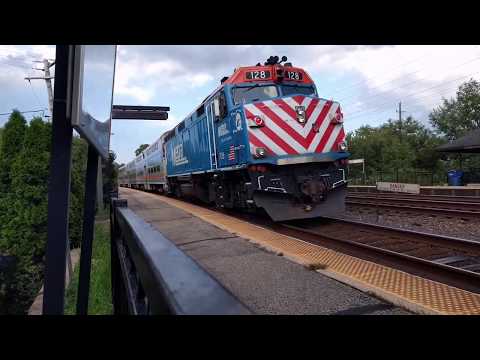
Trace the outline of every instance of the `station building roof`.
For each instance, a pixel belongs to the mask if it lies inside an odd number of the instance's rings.
[[[480,129],[476,129],[464,136],[449,143],[440,146],[435,150],[442,152],[469,153],[480,153]]]

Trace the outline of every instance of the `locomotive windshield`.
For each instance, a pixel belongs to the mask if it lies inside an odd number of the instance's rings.
[[[313,86],[303,86],[296,84],[292,84],[294,85],[282,85],[282,94],[285,96],[296,94],[307,95],[316,95]]]
[[[233,96],[235,104],[247,103],[262,100],[273,98],[278,96],[278,91],[276,86],[270,85],[263,86],[256,84],[248,87],[237,87],[233,89]]]
[[[276,85],[265,85],[256,84],[246,87],[237,87],[233,89],[233,98],[236,105],[254,102],[274,98],[279,96],[279,92]],[[296,84],[282,84],[281,87],[282,96],[297,95],[311,95],[315,96],[316,92],[313,86],[307,86]]]

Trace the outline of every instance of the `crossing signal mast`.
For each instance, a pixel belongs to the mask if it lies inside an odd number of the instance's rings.
[[[43,71],[45,76],[33,77],[25,77],[25,80],[31,82],[31,80],[44,80],[46,84],[47,88],[48,95],[49,101],[49,107],[50,117],[53,113],[53,96],[52,79],[54,78],[50,73],[50,68],[55,65],[55,61],[44,59],[41,61],[34,61],[34,62],[43,64],[43,68],[33,68],[34,70]]]

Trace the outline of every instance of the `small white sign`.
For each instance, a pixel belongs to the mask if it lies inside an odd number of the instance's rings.
[[[376,184],[378,192],[379,191],[401,192],[406,193],[419,194],[420,192],[420,185],[416,184],[401,183],[383,182],[377,182]]]
[[[359,164],[364,163],[364,159],[349,159],[348,163],[351,164]]]

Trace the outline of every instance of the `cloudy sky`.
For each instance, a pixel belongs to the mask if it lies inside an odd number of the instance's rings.
[[[118,155],[118,162],[129,162],[139,144],[153,142],[164,131],[171,128],[192,110],[216,87],[223,76],[230,75],[235,67],[250,65],[265,61],[270,55],[286,56],[293,65],[304,68],[314,79],[320,96],[339,101],[343,108],[346,130],[351,131],[365,124],[376,126],[391,118],[398,118],[398,102],[402,101],[403,116],[413,116],[427,125],[429,111],[440,103],[442,97],[453,97],[459,84],[471,78],[480,79],[480,46],[340,46],[336,45],[302,46],[259,45],[249,46],[183,46],[118,46],[114,103],[134,105],[164,105],[172,107],[168,121],[136,121],[118,120],[113,122],[111,147]],[[32,61],[55,57],[55,46],[0,46],[0,114],[8,113],[14,108],[24,111],[48,109],[46,86],[42,80],[32,80],[31,84],[24,80],[24,76],[40,76],[42,72],[31,69],[38,65]],[[0,127],[6,120],[9,115],[0,115]],[[42,112],[24,114],[29,118]]]

